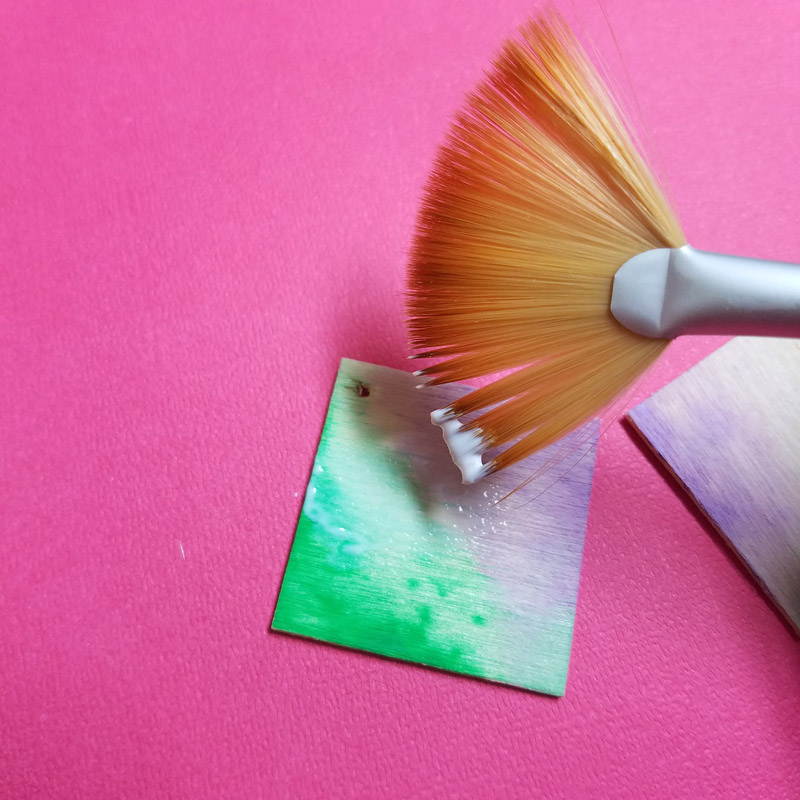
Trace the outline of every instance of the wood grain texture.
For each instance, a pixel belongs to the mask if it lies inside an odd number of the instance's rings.
[[[464,486],[435,427],[430,424],[430,412],[470,390],[456,385],[416,390],[417,379],[405,372],[344,359],[338,375],[273,620],[273,628],[555,695],[565,690],[596,444],[596,426],[577,433],[561,447],[568,455],[551,470],[507,499],[502,499],[555,454],[545,452],[535,461],[504,471],[476,485]]]
[[[686,373],[630,411],[629,419],[747,566],[763,588],[800,634],[800,407],[800,341],[743,337],[732,340]]]

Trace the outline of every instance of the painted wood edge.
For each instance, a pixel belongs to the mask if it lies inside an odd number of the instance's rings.
[[[661,454],[638,425],[632,413],[635,408],[626,413],[625,418],[628,423],[666,470],[683,490],[710,525],[745,568],[755,583],[768,598],[772,604],[779,612],[796,638],[800,639],[800,624],[793,619],[777,600],[766,585],[737,548],[718,525],[705,507]]]

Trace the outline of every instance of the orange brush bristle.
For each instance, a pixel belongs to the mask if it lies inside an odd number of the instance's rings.
[[[481,449],[501,448],[486,472],[499,470],[558,440],[608,406],[662,353],[668,341],[639,336],[620,325],[609,312],[613,274],[626,260],[648,249],[681,247],[686,239],[660,188],[637,150],[607,89],[563,19],[552,11],[527,24],[503,49],[487,77],[467,99],[437,157],[418,218],[408,281],[408,325],[412,346],[423,356],[443,359],[421,371],[434,384],[516,370],[458,400],[448,409],[456,418],[472,414],[463,426],[480,434]]]

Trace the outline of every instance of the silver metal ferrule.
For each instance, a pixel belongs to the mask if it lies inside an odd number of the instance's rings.
[[[680,248],[655,249],[643,252],[625,262],[615,274],[610,311],[619,322],[632,331],[653,338],[671,338],[686,334],[749,335],[800,337],[800,265],[758,260],[699,251],[687,245]]]

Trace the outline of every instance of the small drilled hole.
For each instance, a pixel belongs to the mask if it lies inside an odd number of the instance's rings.
[[[360,381],[359,381],[354,384],[353,389],[357,396],[361,398],[370,397],[370,389],[368,385]]]

